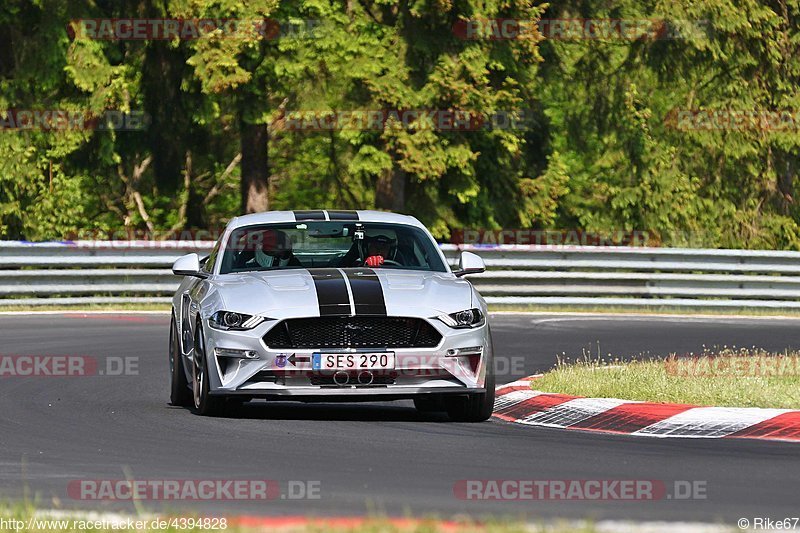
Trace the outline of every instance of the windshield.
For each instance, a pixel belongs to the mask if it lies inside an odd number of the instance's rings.
[[[221,274],[241,272],[299,268],[338,268],[361,267],[447,272],[446,267],[441,259],[435,244],[425,232],[413,226],[375,223],[319,221],[312,222],[258,225],[244,227],[233,231],[229,237],[225,247],[220,270]]]

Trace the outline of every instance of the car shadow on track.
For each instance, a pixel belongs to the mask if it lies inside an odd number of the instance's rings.
[[[443,412],[421,413],[412,406],[408,405],[387,403],[319,403],[307,404],[299,402],[275,402],[253,401],[240,406],[228,407],[216,417],[232,419],[281,420],[336,421],[389,421],[412,422],[432,422],[437,423],[450,422],[449,416]]]

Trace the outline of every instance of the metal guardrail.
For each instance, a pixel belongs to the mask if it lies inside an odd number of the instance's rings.
[[[571,246],[460,246],[445,244],[440,247],[453,265],[462,250],[474,251],[484,258],[488,268],[486,273],[469,277],[489,303],[502,305],[643,306],[800,308],[800,252]],[[118,242],[79,241],[67,243],[32,243],[0,241],[0,305],[32,305],[129,302],[166,303],[180,281],[169,271],[173,261],[184,253],[209,251],[213,242],[148,241]]]

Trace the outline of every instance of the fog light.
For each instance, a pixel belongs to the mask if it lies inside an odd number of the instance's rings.
[[[253,350],[234,349],[228,348],[215,348],[215,354],[219,357],[241,358],[254,359],[260,358],[257,352]]]
[[[483,350],[483,346],[474,346],[470,347],[449,349],[447,352],[447,356],[452,357],[461,356],[478,355],[482,355]]]

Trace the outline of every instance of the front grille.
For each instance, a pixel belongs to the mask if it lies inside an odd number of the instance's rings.
[[[285,320],[273,327],[263,338],[268,347],[276,349],[368,348],[424,348],[437,346],[442,338],[436,329],[423,319],[399,317],[323,317],[292,319]]]

